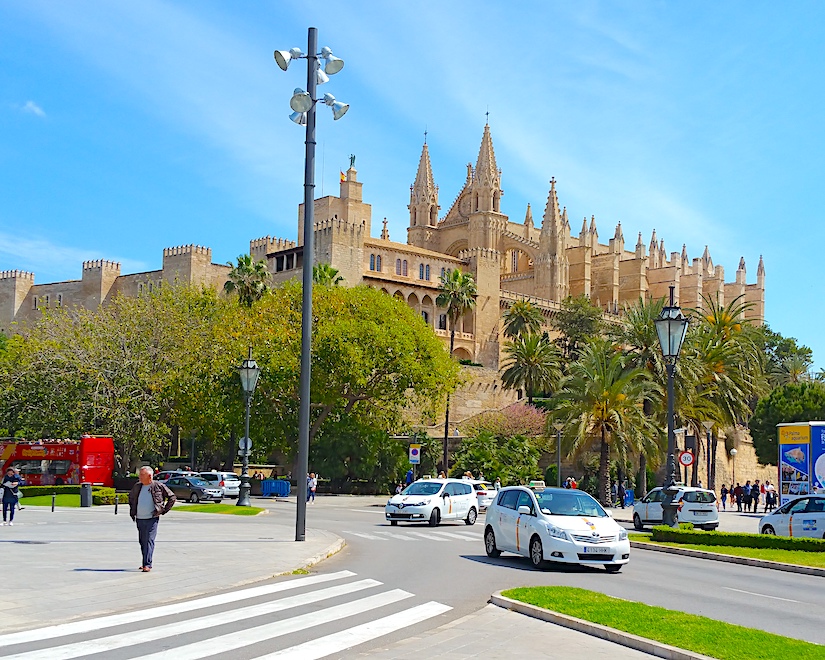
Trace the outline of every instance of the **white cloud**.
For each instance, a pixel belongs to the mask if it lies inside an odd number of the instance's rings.
[[[36,103],[30,100],[23,105],[21,109],[23,112],[33,114],[39,117],[45,117],[46,115],[45,111]]]

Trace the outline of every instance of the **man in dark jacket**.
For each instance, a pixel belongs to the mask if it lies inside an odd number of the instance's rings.
[[[130,513],[132,520],[136,521],[142,556],[142,565],[139,569],[144,572],[149,572],[152,567],[152,558],[159,517],[167,513],[173,506],[176,501],[176,496],[166,485],[153,480],[153,468],[144,465],[139,472],[139,482],[133,486],[129,494]]]

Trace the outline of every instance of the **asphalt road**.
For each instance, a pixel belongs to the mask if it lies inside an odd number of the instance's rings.
[[[320,566],[320,571],[350,570],[383,583],[450,606],[452,611],[382,640],[383,645],[481,609],[493,591],[519,586],[546,585],[575,586],[600,591],[609,595],[688,612],[822,644],[825,643],[825,628],[822,624],[825,608],[825,589],[820,578],[633,549],[630,563],[618,574],[609,575],[602,569],[568,567],[533,570],[527,559],[506,554],[495,560],[487,558],[483,546],[484,515],[472,527],[450,521],[436,528],[400,524],[392,528],[383,518],[383,507],[359,505],[356,498],[324,498],[309,507],[307,524],[337,533],[346,539],[349,547]]]

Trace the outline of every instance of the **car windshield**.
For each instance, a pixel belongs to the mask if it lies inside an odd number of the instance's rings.
[[[608,515],[597,501],[585,493],[574,492],[543,491],[535,493],[540,509],[543,513],[551,515],[604,517]]]
[[[402,495],[422,495],[429,496],[437,494],[441,490],[442,484],[438,482],[415,482],[402,491]]]
[[[475,484],[475,489],[479,491],[490,490],[494,490],[494,486],[492,484],[486,483],[477,483],[479,484]]]
[[[716,497],[713,492],[705,491],[687,491],[683,497],[684,501],[692,503],[712,503],[716,501]]]
[[[208,482],[201,478],[189,478],[189,481],[191,485],[202,487],[210,487],[210,484]]]

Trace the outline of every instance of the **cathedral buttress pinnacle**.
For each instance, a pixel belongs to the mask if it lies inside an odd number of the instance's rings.
[[[408,207],[410,211],[410,226],[435,226],[437,222],[438,208],[438,188],[435,184],[427,144],[424,143],[415,181],[411,188],[410,203]]]
[[[503,193],[501,189],[501,175],[497,167],[492,139],[490,132],[489,125],[485,125],[477,162],[474,172],[472,188],[477,201],[476,206],[477,211],[487,211],[500,212],[500,198]]]

